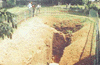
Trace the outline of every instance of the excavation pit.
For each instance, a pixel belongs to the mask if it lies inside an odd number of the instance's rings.
[[[79,19],[69,20],[57,21],[59,20],[53,19],[48,19],[48,21],[47,22],[43,22],[46,24],[54,28],[58,31],[60,31],[58,33],[54,33],[53,36],[52,49],[52,58],[50,59],[52,59],[51,63],[59,63],[62,56],[65,48],[70,45],[72,40],[71,39],[73,33],[79,30],[83,27],[83,25],[80,21]],[[52,21],[54,22],[51,22]]]

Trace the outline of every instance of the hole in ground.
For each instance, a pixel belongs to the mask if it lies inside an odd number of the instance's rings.
[[[58,31],[60,31],[64,33],[65,34],[67,34],[69,30],[70,31],[73,33],[77,31],[83,27],[83,25],[80,21],[79,19],[74,19],[72,20],[66,20],[62,21],[58,22],[60,21],[55,22],[54,20],[55,24],[54,22],[53,27]]]
[[[52,63],[59,63],[61,58],[63,54],[63,52],[65,48],[66,47],[71,44],[71,39],[72,33],[76,32],[77,31],[83,27],[82,22],[81,24],[80,19],[67,20],[59,21],[55,19],[48,19],[48,22],[45,22],[45,24],[49,25],[57,30],[61,32],[62,33],[54,33],[53,36],[53,41],[51,46],[52,48],[52,55],[51,55],[50,58],[51,59],[51,56],[52,56],[52,59],[53,60],[49,60],[51,61],[49,63],[51,62]]]
[[[62,33],[54,33],[53,37],[52,50],[52,55],[53,57],[52,58],[53,62],[58,63],[59,63],[61,58],[63,54],[63,52],[65,48],[66,47],[71,44],[71,39],[72,33],[77,31],[83,27],[84,26],[80,23],[75,23],[71,22],[67,23],[69,22],[66,23],[66,21],[62,22],[61,22],[55,25],[54,26],[55,29],[61,32]]]
[[[54,33],[53,38],[52,51],[52,55],[53,57],[52,58],[53,62],[58,63],[59,63],[60,60],[63,54],[63,52],[64,48],[70,44],[71,42],[71,37],[68,35],[66,35],[58,33]]]
[[[73,32],[72,33],[76,32],[77,31],[83,27],[82,25],[75,25],[75,27],[69,27],[65,26],[67,27],[64,27],[60,26],[62,27],[56,26],[55,25],[55,29],[64,33],[65,34],[67,34],[69,30]]]

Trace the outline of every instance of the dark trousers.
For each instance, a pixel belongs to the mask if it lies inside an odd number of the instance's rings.
[[[35,9],[33,9],[33,17],[34,15]]]

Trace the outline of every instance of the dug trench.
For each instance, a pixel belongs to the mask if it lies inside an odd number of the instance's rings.
[[[48,63],[56,64],[56,63],[60,65],[93,65],[89,63],[91,62],[86,62],[89,61],[90,59],[92,60],[95,54],[95,48],[93,44],[91,42],[93,32],[93,25],[91,25],[88,23],[84,23],[84,28],[82,24],[83,23],[80,23],[79,19],[67,20],[63,20],[61,21],[54,18],[50,18],[50,19],[45,18],[45,21],[42,20],[44,19],[38,17],[34,17],[34,18],[28,20],[28,22],[22,22],[20,27],[19,27],[13,35],[12,39],[6,39],[1,41],[0,46],[0,58],[3,58],[1,59],[0,60],[0,64],[3,65],[52,65]],[[74,32],[73,30],[74,28]],[[90,56],[91,54],[91,58]],[[79,60],[80,58],[80,62]]]
[[[63,52],[65,48],[66,47],[71,44],[71,40],[73,40],[71,38],[73,33],[81,29],[83,26],[79,19],[76,19],[72,20],[65,20],[61,21],[55,20],[51,23],[51,22],[46,22],[44,23],[54,28],[58,31],[60,32],[58,33],[54,33],[53,35],[53,39],[51,47],[52,45],[52,57],[50,62],[48,63],[59,63],[61,58],[63,54]],[[52,19],[48,20],[50,21],[51,20],[52,21]]]

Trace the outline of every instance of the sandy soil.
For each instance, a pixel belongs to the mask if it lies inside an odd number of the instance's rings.
[[[90,25],[89,23],[88,25],[86,25],[80,30],[74,33],[72,37],[72,44],[71,44],[67,47],[65,49],[62,57],[60,63],[60,65],[93,65],[95,56],[95,44],[93,44],[92,36],[93,32],[93,24]]]
[[[95,37],[93,35],[94,31],[93,30],[94,28],[94,24],[92,23],[84,23],[84,26],[82,28],[75,31],[73,31],[73,26],[75,28],[76,23],[78,25],[82,24],[78,22],[81,20],[77,19],[72,19],[74,20],[74,24],[72,20],[70,23],[70,20],[68,20],[66,21],[68,22],[64,21],[61,22],[65,22],[67,27],[71,27],[70,30],[72,29],[73,33],[74,32],[71,37],[71,42],[66,42],[71,44],[67,46],[63,49],[63,53],[62,56],[59,61],[60,62],[56,61],[54,61],[57,62],[61,65],[93,65],[95,57],[95,45],[97,44],[93,43],[96,41],[94,41]],[[53,18],[52,17],[48,19],[47,17],[46,20],[44,23],[51,26],[52,28],[53,26],[52,25],[55,23],[58,23],[59,22],[60,24],[59,19]],[[48,21],[48,20],[53,22],[54,23],[49,22]],[[59,58],[55,59],[57,60]]]
[[[0,42],[0,64],[3,65],[46,65],[50,62],[59,62],[59,65],[92,65],[95,53],[95,44],[92,43],[93,24],[88,24],[86,23],[83,28],[73,33],[71,39],[71,44],[67,45],[65,43],[70,43],[69,42],[67,38],[66,40],[66,35],[47,25],[49,24],[46,24],[51,22],[51,18],[49,21],[47,20],[44,21],[44,19],[38,17],[34,17],[34,18],[29,19],[25,22],[23,22],[19,25],[21,25],[14,33],[12,39],[8,39],[8,38],[5,39]],[[56,59],[51,60],[52,58],[53,48],[58,46],[61,50],[63,46],[63,50],[59,54],[62,54],[60,58],[59,57],[59,56],[55,58],[57,59],[58,57],[59,61],[54,60]],[[55,49],[59,52],[60,52],[59,49]],[[53,18],[52,21],[57,19]],[[62,42],[66,42],[64,43]],[[61,45],[61,49],[60,47]],[[55,55],[57,56],[57,54]],[[54,43],[56,44],[53,44]]]
[[[47,46],[45,45],[52,44],[52,42],[53,32],[57,32],[56,30],[46,25],[45,25],[41,22],[42,20],[36,17],[34,18],[29,19],[25,22],[23,22],[19,25],[21,26],[14,32],[12,39],[8,39],[8,38],[5,39],[0,42],[0,64],[3,65],[46,65],[49,59],[49,55],[47,56],[46,57],[47,53],[46,55],[47,52],[50,53],[49,50],[51,49],[47,49]]]

